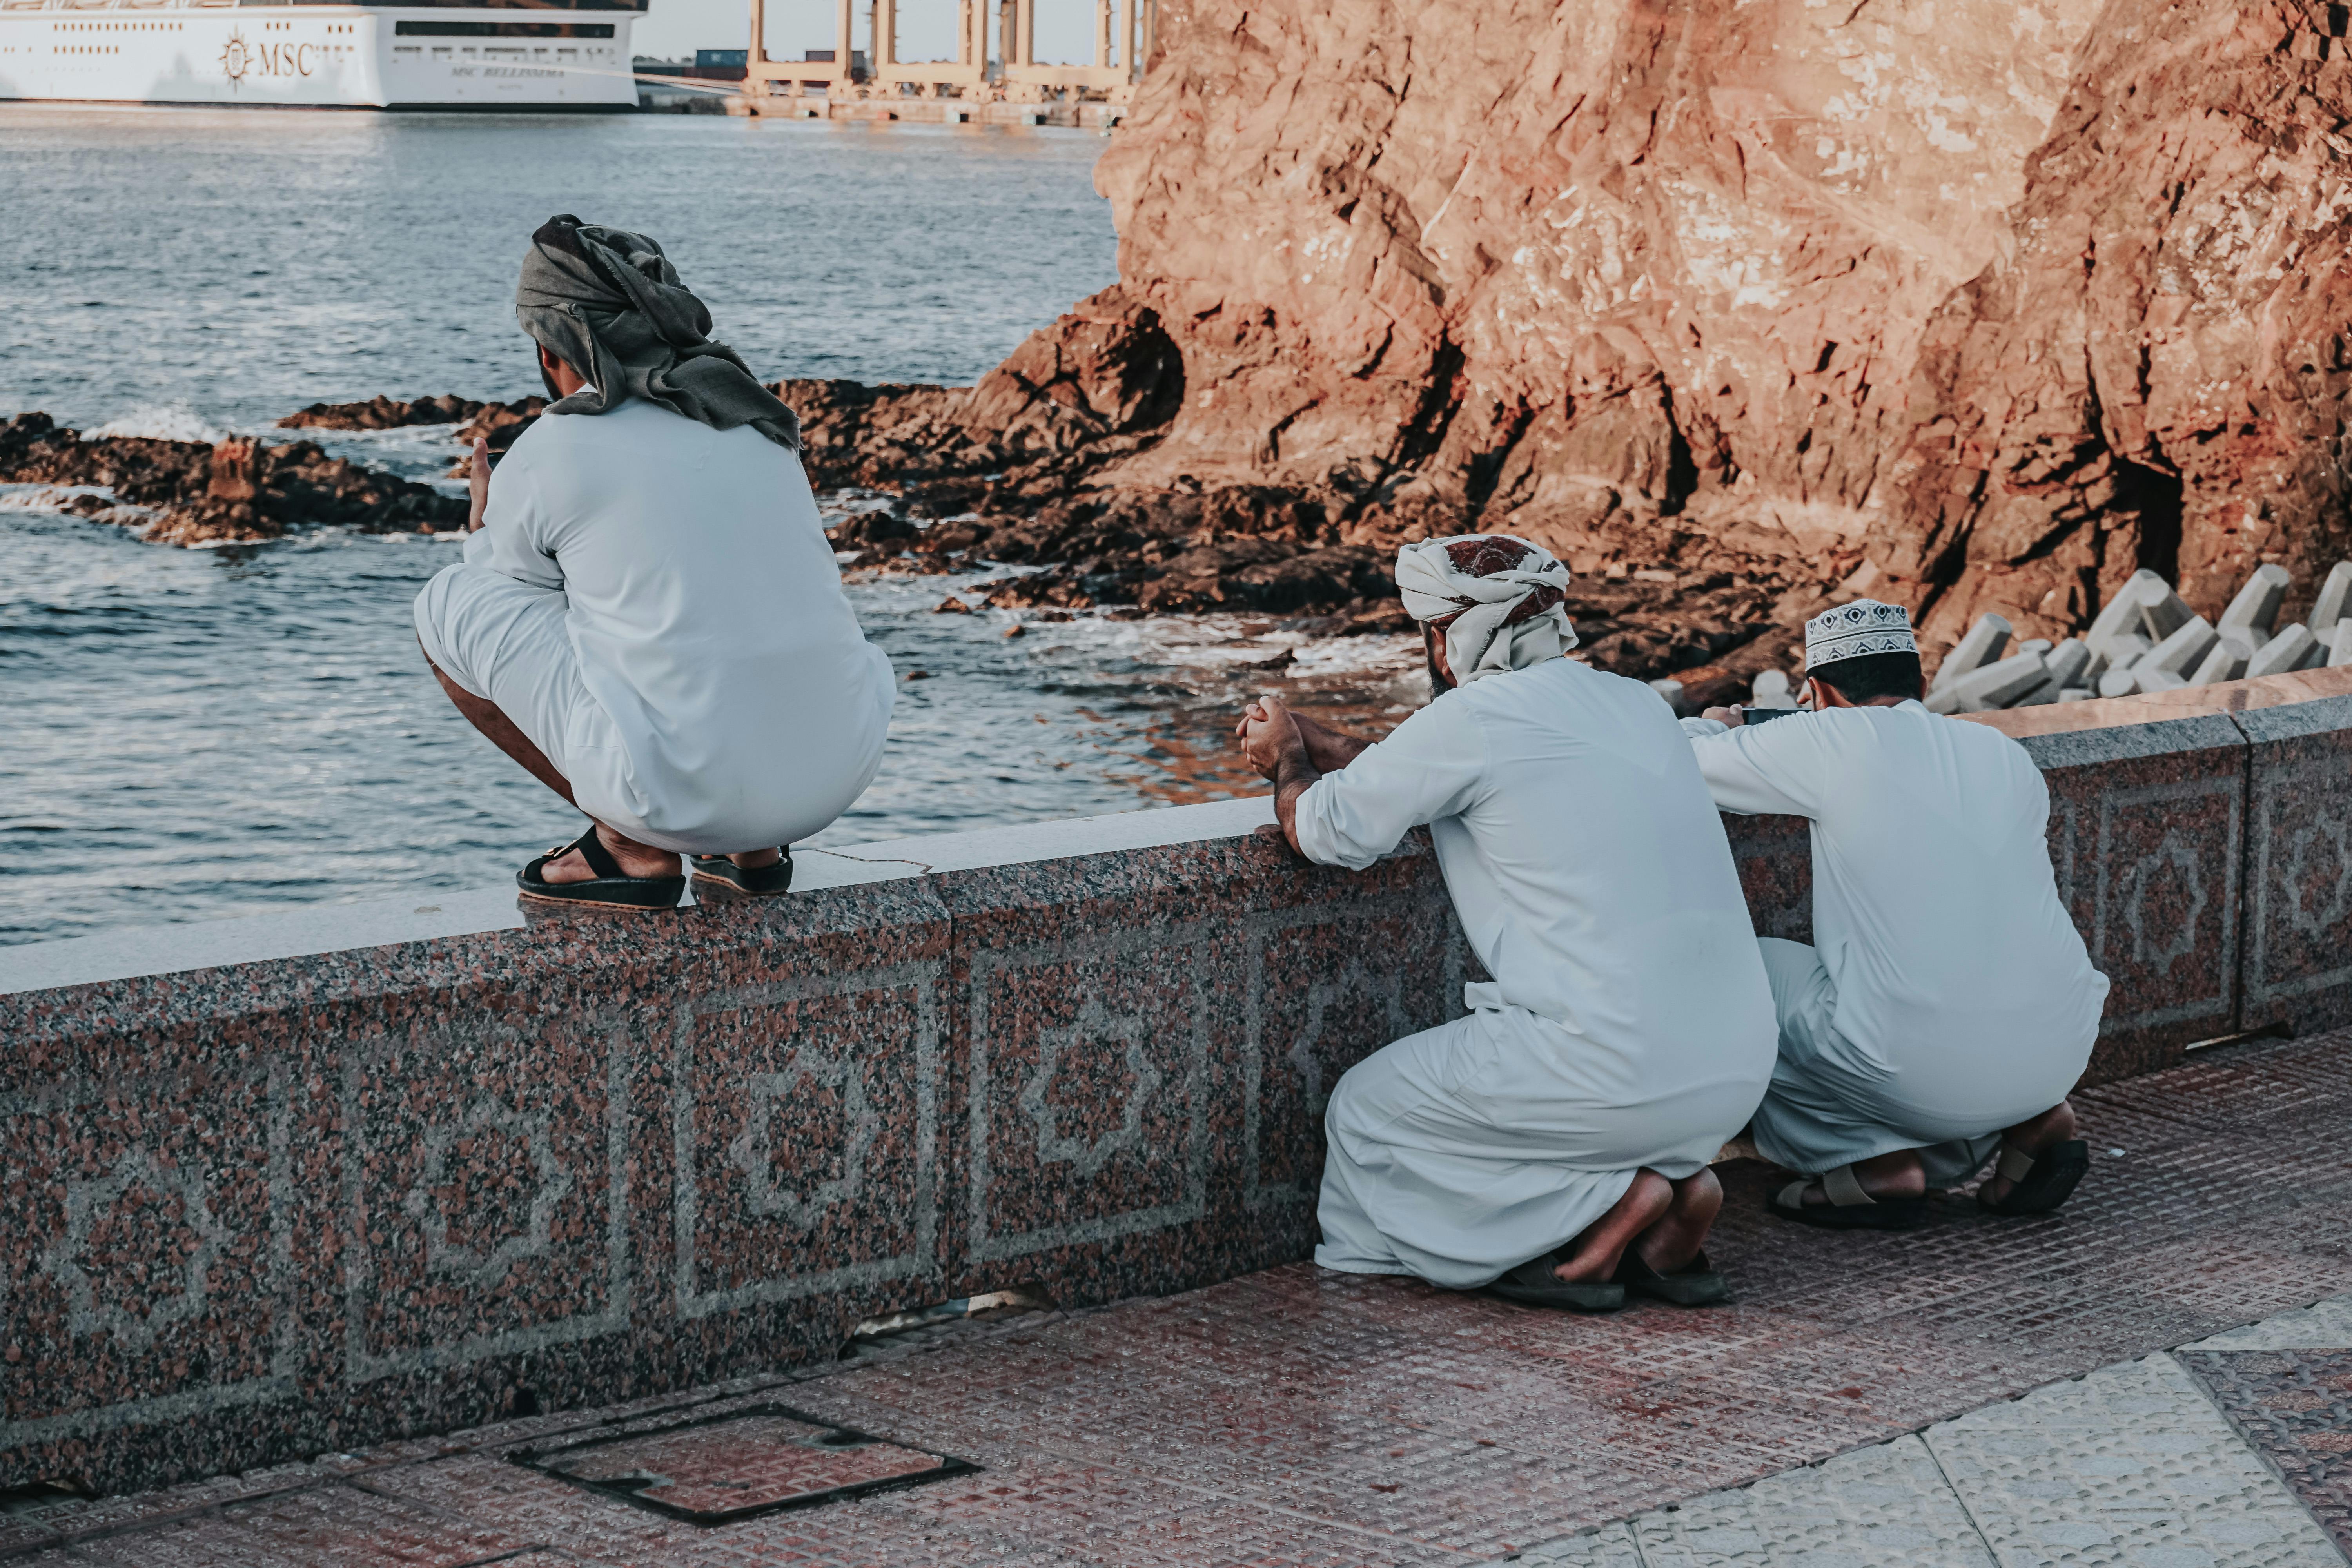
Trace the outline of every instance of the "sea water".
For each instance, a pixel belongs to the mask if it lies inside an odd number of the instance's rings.
[[[843,125],[682,115],[598,119],[9,107],[0,121],[0,416],[37,408],[81,430],[202,439],[261,431],[306,403],[440,394],[512,399],[539,389],[529,346],[512,321],[512,278],[530,229],[557,212],[655,234],[714,310],[718,331],[761,375],[969,384],[1065,308],[1115,279],[1115,232],[1090,176],[1103,137],[1057,129]],[[321,529],[267,545],[180,551],[54,510],[55,496],[0,486],[0,943],[502,881],[525,858],[579,831],[578,816],[480,741],[447,704],[421,665],[408,605],[457,542]],[[877,784],[818,843],[840,843],[1211,799],[1264,789],[1231,751],[1237,702],[1269,684],[1304,689],[1379,728],[1417,695],[1416,652],[1388,637],[1313,645],[1264,622],[1227,616],[1139,621],[936,613],[943,599],[998,574],[982,567],[948,577],[852,576],[852,605],[901,677],[890,742]],[[446,428],[372,433],[272,432],[421,479],[439,476],[456,454]]]

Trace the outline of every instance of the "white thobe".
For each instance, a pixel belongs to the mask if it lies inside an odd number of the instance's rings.
[[[1839,708],[1733,729],[1702,719],[1683,723],[1717,805],[1728,813],[1800,815],[1811,822],[1813,948],[1765,939],[1782,1039],[1772,1087],[1753,1123],[1759,1152],[1795,1170],[1811,1173],[1909,1147],[1927,1150],[1930,1184],[1953,1185],[1976,1171],[2005,1128],[2054,1107],[2069,1093],[2089,1059],[2107,988],[2058,897],[2046,842],[2048,792],[2038,767],[2016,741],[1985,726],[1938,716],[1914,700],[1893,707]]]
[[[1318,1264],[1353,1273],[1412,1273],[1441,1286],[1471,1289],[1567,1243],[1609,1211],[1644,1165],[1676,1180],[1708,1163],[1752,1113],[1772,1070],[1774,1032],[1769,993],[1725,834],[1668,708],[1644,685],[1559,658],[1447,692],[1298,799],[1295,828],[1309,859],[1362,869],[1425,822],[1464,931],[1491,980],[1465,988],[1470,1016],[1391,1044],[1346,1073],[1328,1101]]]
[[[677,852],[735,853],[806,839],[850,806],[878,768],[896,689],[887,658],[866,640],[841,589],[839,572],[799,458],[746,426],[722,432],[637,399],[603,415],[544,416],[517,440],[493,474],[484,525],[416,599],[415,624],[427,656],[460,687],[498,705],[572,783],[582,811],[631,837]]]

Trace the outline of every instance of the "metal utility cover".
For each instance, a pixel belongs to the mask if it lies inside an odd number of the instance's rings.
[[[811,1507],[872,1492],[977,1472],[976,1464],[893,1444],[781,1405],[767,1405],[512,1453],[513,1462],[697,1525],[715,1526],[782,1510]]]

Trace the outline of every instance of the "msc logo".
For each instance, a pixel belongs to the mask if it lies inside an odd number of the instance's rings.
[[[268,78],[310,77],[314,70],[313,56],[325,52],[320,45],[286,41],[264,41],[257,47],[244,40],[241,32],[234,29],[219,60],[225,76],[233,87],[239,87],[248,75]]]

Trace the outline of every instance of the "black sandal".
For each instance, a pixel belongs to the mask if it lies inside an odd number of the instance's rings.
[[[1924,1196],[1874,1199],[1862,1186],[1850,1164],[1820,1174],[1828,1204],[1808,1206],[1802,1199],[1812,1178],[1801,1179],[1767,1196],[1767,1207],[1777,1216],[1821,1228],[1903,1231],[1917,1228],[1927,1219],[1927,1204]]]
[[[1586,1313],[1613,1312],[1624,1305],[1625,1286],[1613,1280],[1568,1282],[1559,1279],[1553,1271],[1562,1259],[1555,1251],[1512,1268],[1485,1288],[1486,1294],[1515,1304]]]
[[[749,868],[738,867],[725,855],[691,857],[698,899],[708,889],[724,897],[769,897],[787,892],[793,879],[793,863],[789,847],[780,847],[780,861],[770,867]]]
[[[1685,1307],[1696,1308],[1727,1303],[1732,1300],[1727,1280],[1712,1266],[1703,1250],[1685,1267],[1670,1274],[1662,1274],[1647,1264],[1630,1243],[1622,1256],[1615,1279],[1629,1292]]]
[[[2058,1142],[2035,1157],[2003,1143],[1996,1173],[2012,1183],[2010,1192],[1998,1201],[1987,1199],[1979,1190],[1979,1205],[1987,1213],[2003,1215],[2043,1215],[2058,1209],[2070,1196],[2090,1166],[2087,1142],[2078,1139]]]
[[[655,878],[627,877],[600,838],[593,822],[588,830],[573,843],[556,847],[529,863],[516,876],[520,898],[530,902],[573,905],[643,911],[675,909],[685,891],[687,879],[682,875]],[[576,848],[594,875],[592,879],[557,884],[543,881],[541,872],[550,862]]]

